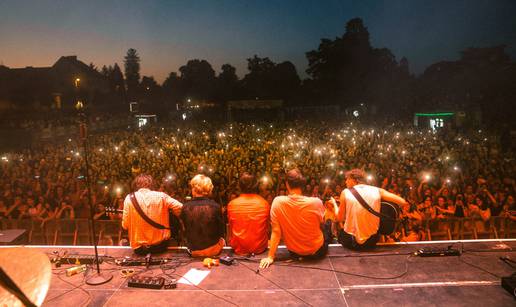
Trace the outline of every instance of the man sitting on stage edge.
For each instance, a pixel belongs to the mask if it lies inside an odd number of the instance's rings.
[[[153,183],[153,179],[150,175],[142,174],[137,176],[133,182],[133,188],[137,191],[126,196],[124,203],[122,222],[122,228],[128,229],[130,244],[136,254],[143,255],[150,253],[158,253],[166,250],[167,246],[167,241],[170,237],[169,218],[169,209],[173,210],[174,215],[179,216],[183,205],[178,201],[172,198],[165,193],[151,190]]]
[[[359,169],[353,169],[345,174],[347,189],[343,190],[340,196],[340,204],[337,216],[337,219],[341,226],[338,233],[338,241],[345,247],[352,249],[361,249],[374,247],[378,241],[380,235],[378,234],[380,219],[362,206],[349,189],[353,187],[373,210],[380,212],[381,200],[383,200],[404,206],[409,204],[402,198],[381,188],[376,187],[364,184],[365,180],[365,174],[363,170]]]
[[[274,262],[275,253],[282,237],[287,248],[293,256],[309,258],[321,258],[326,255],[331,235],[330,224],[323,224],[323,218],[325,209],[320,198],[302,196],[302,189],[306,184],[306,180],[298,169],[293,169],[287,173],[286,186],[288,192],[288,196],[278,196],[273,201],[271,211],[271,219],[272,231],[269,250],[267,258],[263,258],[260,263],[260,268],[265,268]]]
[[[239,179],[240,196],[234,199],[229,203],[227,208],[228,220],[230,228],[230,244],[233,248],[236,254],[245,255],[262,253],[267,248],[268,238],[268,227],[270,207],[266,200],[256,193],[257,185],[255,177],[248,173],[244,172]]]
[[[213,189],[213,185],[210,178],[204,175],[200,174],[195,176],[190,182],[193,199],[185,203],[181,213],[181,217],[185,230],[185,235],[189,251],[193,257],[211,257],[219,254],[225,244],[224,237],[224,224],[222,216],[221,206],[210,198]]]

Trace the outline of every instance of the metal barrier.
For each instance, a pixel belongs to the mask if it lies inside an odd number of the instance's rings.
[[[506,217],[492,217],[487,221],[477,218],[451,218],[425,221],[423,227],[427,235],[426,240],[430,241],[439,240],[492,239],[516,238],[516,222]],[[31,245],[92,245],[90,225],[89,219],[67,219],[51,220],[44,223],[34,220],[26,219],[22,220],[0,219],[0,229],[26,229],[28,233],[28,243]],[[121,228],[121,220],[96,220],[97,237],[95,239],[99,245],[119,245],[121,240],[127,237],[127,232]],[[404,232],[401,228],[399,232]]]

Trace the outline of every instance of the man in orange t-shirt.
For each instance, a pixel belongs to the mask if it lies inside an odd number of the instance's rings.
[[[307,197],[302,195],[302,190],[307,181],[298,169],[294,169],[287,173],[286,187],[288,191],[288,196],[279,196],[274,199],[271,209],[271,221],[272,229],[271,240],[268,257],[261,260],[260,267],[265,268],[274,262],[275,253],[282,237],[288,250],[295,256],[299,256],[307,258],[320,258],[326,256],[328,245],[332,238],[330,229],[331,224],[323,224],[323,219],[325,210],[321,200],[315,197]]]
[[[227,208],[228,220],[230,228],[230,243],[236,254],[245,255],[262,253],[267,248],[268,238],[268,227],[270,207],[267,201],[255,192],[257,184],[254,176],[248,173],[244,172],[239,179],[240,196],[234,199],[229,203]]]
[[[124,201],[124,205],[122,223],[122,227],[128,230],[129,236],[130,244],[135,253],[139,255],[144,255],[148,253],[158,253],[167,250],[167,241],[170,237],[170,229],[158,229],[148,223],[143,219],[134,207],[129,195],[127,195]],[[145,215],[153,221],[166,227],[169,227],[169,209],[172,209],[174,215],[179,216],[183,205],[163,192],[152,191],[153,183],[153,179],[150,175],[140,174],[135,179],[133,183],[134,188],[137,190],[134,194],[141,209]]]

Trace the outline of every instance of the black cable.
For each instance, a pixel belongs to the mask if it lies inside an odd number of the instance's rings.
[[[406,259],[405,266],[405,270],[401,273],[399,275],[386,277],[382,276],[370,276],[361,274],[353,273],[342,271],[332,269],[328,269],[316,267],[297,265],[286,264],[282,264],[277,262],[274,264],[277,266],[291,267],[296,268],[308,269],[324,271],[339,273],[352,276],[373,279],[384,280],[395,279],[400,278],[404,276],[408,273],[408,260],[414,253],[410,253]],[[242,257],[243,258],[236,258],[236,259],[249,261],[256,262],[256,261],[251,259]]]
[[[91,295],[89,292],[82,288],[82,287],[85,283],[85,275],[82,281],[79,285],[76,285],[61,278],[61,273],[65,271],[61,271],[57,273],[54,273],[60,280],[74,287],[54,297],[44,301],[47,303],[65,295],[78,289],[80,289],[80,290],[88,295],[86,302],[82,304],[84,306],[88,304],[92,299]]]
[[[499,257],[499,259],[511,267],[511,268],[516,269],[516,266],[513,265],[513,263],[516,263],[516,261],[512,260],[507,257]],[[516,272],[514,273],[515,275],[516,273]]]
[[[388,253],[368,254],[352,254],[332,255],[327,255],[327,257],[334,258],[338,258],[342,257],[344,258],[349,257],[353,258],[354,257],[360,258],[371,257],[392,256],[409,255],[411,255],[415,253],[413,252],[406,252],[404,253]]]
[[[497,278],[501,278],[502,277],[485,269],[481,267],[468,262],[464,261],[464,259],[462,259],[462,255],[461,254],[458,258],[460,259],[458,260],[472,267],[476,268],[493,276]]]
[[[305,304],[313,307],[313,305],[312,305],[293,293],[294,292],[292,292],[276,283],[270,279],[260,273],[259,269],[255,270],[246,265],[242,262],[241,263],[242,265],[251,271],[265,279],[276,286],[277,287],[282,290],[296,298]]]

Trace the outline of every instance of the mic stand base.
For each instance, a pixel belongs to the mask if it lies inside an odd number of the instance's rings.
[[[108,274],[104,272],[99,273],[95,272],[91,277],[86,280],[86,284],[91,285],[100,285],[109,282],[113,277],[113,275],[112,274]]]

